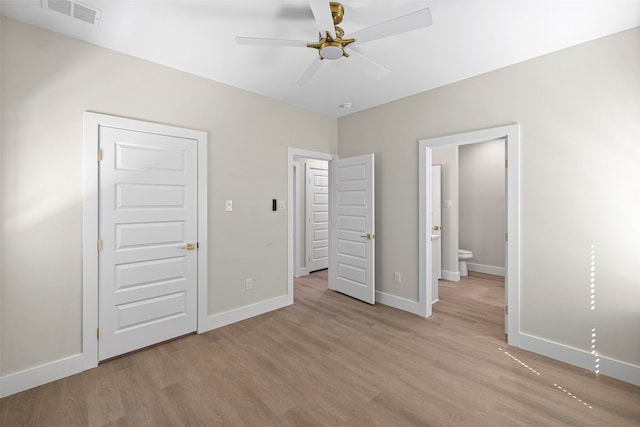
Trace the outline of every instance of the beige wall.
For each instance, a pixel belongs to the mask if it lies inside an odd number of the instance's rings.
[[[521,124],[521,331],[568,346],[589,351],[592,327],[597,329],[597,351],[607,357],[640,366],[640,327],[638,255],[640,251],[640,223],[637,219],[640,206],[640,27],[627,31],[339,119],[338,123],[339,153],[341,157],[376,152],[377,285],[382,291],[416,299],[418,283],[418,140],[514,123]],[[590,273],[592,244],[595,251],[596,309],[590,310]],[[402,272],[404,280],[401,285],[392,285],[392,271]]]
[[[441,192],[442,206],[441,210],[442,220],[442,260],[441,264],[443,272],[443,278],[447,279],[446,272],[454,274],[458,273],[459,212],[459,177],[458,146],[453,145],[445,147],[437,148],[432,150],[432,164],[437,165],[441,165]],[[450,208],[444,206],[444,200],[451,200],[452,204]]]
[[[209,140],[208,161],[209,257],[208,312],[214,314],[285,294],[287,290],[287,211],[271,212],[271,198],[287,199],[287,146],[333,153],[337,151],[337,127],[335,119],[306,111],[260,96],[75,40],[2,17],[2,62],[1,77],[2,99],[2,242],[1,359],[0,374],[4,375],[81,352],[82,119],[87,110],[207,131]],[[233,199],[234,212],[226,214],[224,206],[225,199]],[[253,277],[253,291],[244,291],[244,278]]]
[[[598,327],[598,352],[615,359],[640,366],[640,323],[637,255],[640,251],[640,223],[636,220],[640,204],[640,32],[638,28],[337,120],[312,113],[259,96],[2,18],[1,23],[1,69],[0,218],[2,222],[0,245],[0,376],[79,353],[81,342],[81,258],[82,112],[89,110],[203,130],[209,134],[209,314],[215,314],[286,293],[286,212],[270,212],[270,199],[287,199],[287,146],[336,153],[339,138],[341,156],[376,152],[377,286],[381,291],[417,300],[418,248],[418,139],[518,122],[522,130],[521,241],[521,326],[525,332],[580,349],[588,349],[591,327]],[[591,251],[595,252],[597,310],[589,311]],[[244,292],[244,278],[254,277],[254,291]],[[234,200],[234,213],[224,213],[225,199]],[[393,271],[402,272],[403,284],[393,284]]]
[[[495,267],[504,268],[505,260],[506,207],[505,203],[505,139],[483,143],[459,146],[459,247],[465,249],[473,251],[473,258],[468,262]]]

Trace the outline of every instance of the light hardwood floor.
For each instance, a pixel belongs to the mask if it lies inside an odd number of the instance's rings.
[[[503,331],[504,284],[494,276],[477,274],[458,283],[440,281],[440,298],[429,320],[381,305],[370,306],[326,289],[326,270],[295,281],[295,305],[199,335],[191,335],[101,364],[98,368],[8,397],[0,400],[0,426],[265,426],[269,425],[360,426],[640,426],[640,388],[507,346]]]

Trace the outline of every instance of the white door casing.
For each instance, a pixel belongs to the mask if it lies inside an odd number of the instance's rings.
[[[195,330],[201,332],[209,329],[207,322],[207,136],[205,132],[90,112],[84,112],[83,260],[83,341],[82,348],[84,369],[95,367],[100,360]],[[197,243],[197,250],[181,249],[187,243]],[[111,296],[106,284],[111,280]],[[111,146],[104,145],[107,140],[114,142]],[[103,306],[112,304],[111,312]],[[103,160],[96,161],[98,151]],[[113,212],[104,212],[108,205]]]
[[[432,226],[431,233],[432,259],[432,303],[437,301],[439,297],[438,280],[441,279],[442,240],[441,203],[441,165],[432,165],[431,197],[431,222]]]
[[[487,142],[502,138],[506,139],[508,165],[507,172],[507,225],[508,241],[506,245],[507,262],[505,266],[505,294],[507,301],[508,309],[505,320],[508,332],[508,344],[519,346],[525,336],[520,332],[519,269],[519,258],[520,248],[519,241],[520,217],[519,212],[520,200],[519,191],[520,179],[519,166],[520,162],[519,153],[519,124],[514,124],[463,133],[425,139],[419,141],[419,276],[419,310],[416,314],[427,317],[431,316],[431,293],[432,281],[429,266],[431,254],[431,246],[428,242],[430,233],[432,227],[431,218],[427,213],[430,209],[430,200],[429,189],[431,185],[432,149],[450,145],[461,145]]]
[[[375,224],[374,211],[375,207],[374,186],[374,154],[358,156],[330,161],[330,197],[329,252],[329,288],[343,293],[371,304],[375,304]]]
[[[305,163],[306,167],[306,255],[307,259],[306,267],[309,272],[328,268],[328,249],[329,208],[328,179],[328,162],[324,161],[317,161],[311,162],[309,161]]]
[[[99,141],[102,159],[99,165],[100,198],[99,231],[101,246],[99,257],[99,325],[100,329],[99,361],[191,332],[196,331],[197,289],[197,257],[197,145],[195,141],[183,138],[105,127],[100,127]]]

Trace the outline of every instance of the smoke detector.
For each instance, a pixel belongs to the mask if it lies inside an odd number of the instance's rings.
[[[45,9],[54,11],[93,25],[99,25],[101,14],[101,10],[73,1],[67,0],[41,0],[42,7]]]

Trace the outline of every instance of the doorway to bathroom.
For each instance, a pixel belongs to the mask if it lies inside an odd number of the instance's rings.
[[[449,150],[450,162],[459,166],[457,150],[472,150],[477,147],[472,145],[497,141],[495,145],[502,144],[502,175],[506,174],[503,202],[495,199],[492,204],[500,204],[506,208],[505,213],[506,221],[502,219],[502,225],[496,226],[502,229],[498,237],[503,240],[503,252],[493,250],[489,258],[485,257],[486,251],[482,245],[478,246],[478,253],[485,259],[490,259],[494,261],[477,262],[471,267],[483,274],[502,273],[499,263],[494,260],[504,252],[505,330],[510,342],[519,335],[519,301],[518,297],[519,267],[519,125],[506,126],[441,137],[419,140],[419,226],[420,231],[419,252],[419,301],[425,316],[430,316],[435,293],[432,288],[437,285],[437,279],[432,278],[432,273],[436,267],[434,259],[434,250],[431,243],[434,226],[442,225],[442,278],[456,281],[459,277],[458,248],[463,246],[459,241],[460,226],[458,222],[460,214],[458,202],[447,186],[454,182],[457,188],[458,173],[443,167],[442,224],[434,224],[432,212],[432,165],[437,164],[440,155],[435,149],[444,148],[445,153]],[[470,171],[472,184],[471,189],[479,182],[478,176],[483,174],[478,171]],[[477,237],[469,236],[465,242],[478,241]],[[447,182],[447,174],[453,178]],[[495,215],[487,212],[482,215]],[[475,220],[471,218],[471,226]],[[473,214],[463,213],[468,216]]]
[[[493,141],[463,145],[452,145],[432,149],[432,170],[433,174],[432,193],[432,212],[434,223],[432,237],[438,232],[442,247],[442,265],[435,265],[435,271],[442,267],[441,278],[456,282],[467,276],[469,271],[504,277],[505,265],[506,195],[505,139],[498,139]],[[434,251],[434,263],[437,263],[437,251]],[[442,197],[436,199],[438,192]],[[440,189],[436,179],[440,180]],[[436,172],[440,170],[440,177]]]

